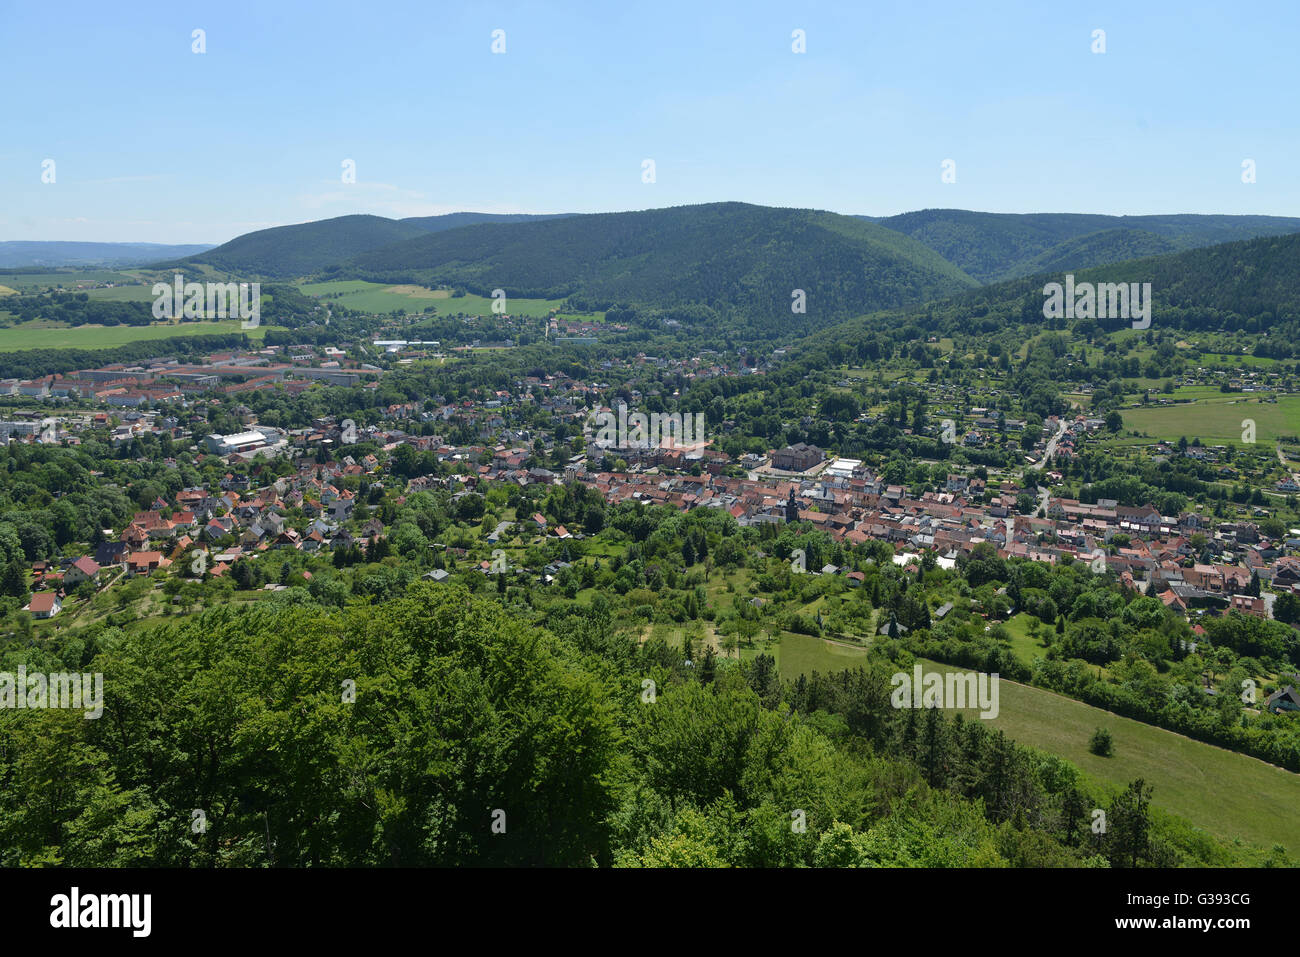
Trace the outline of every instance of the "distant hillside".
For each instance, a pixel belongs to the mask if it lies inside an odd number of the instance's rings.
[[[515,223],[562,218],[572,214],[496,214],[472,212],[457,212],[435,216],[421,217],[408,217],[398,222],[419,226],[426,232],[437,232],[482,223]]]
[[[185,257],[213,248],[210,244],[173,245],[150,243],[112,243],[45,241],[0,241],[0,268],[83,266],[117,266],[153,262],[160,259]]]
[[[932,209],[870,220],[908,235],[936,251],[982,283],[1031,274],[1035,269],[1076,268],[1131,258],[1132,251],[1147,246],[1139,255],[1159,252],[1150,238],[1109,236],[1078,247],[1065,244],[1099,232],[1141,231],[1169,241],[1171,250],[1182,250],[1246,239],[1300,232],[1300,218],[1263,216],[1177,215],[1163,216],[1113,216],[1090,214],[1004,214],[945,209]],[[1070,258],[1081,253],[1086,257],[1074,263]]]
[[[301,224],[271,228],[246,234],[199,255],[189,257],[190,261],[208,264],[218,269],[242,275],[289,278],[307,275],[329,264],[390,243],[424,234],[425,230],[419,225],[370,215],[352,215]]]
[[[1258,334],[1253,354],[1281,358],[1300,356],[1300,233],[1231,243],[1074,271],[1077,283],[1151,283],[1151,330],[1242,331]],[[1062,280],[1059,272],[979,287],[949,298],[848,321],[807,339],[797,352],[815,354],[864,342],[888,330],[906,330],[908,339],[924,334],[985,336],[991,341],[1009,331],[1017,338],[1024,337],[1023,324],[1043,327],[1044,282]],[[1100,332],[1128,328],[1131,321],[1120,318],[1070,320],[1067,324]]]
[[[1253,333],[1253,355],[1281,359],[1300,359],[1300,233],[1231,243],[1077,271],[1076,282],[1150,282],[1153,301],[1150,326],[1142,338],[1224,330]],[[972,351],[1015,354],[1041,331],[1070,329],[1097,342],[1107,332],[1132,328],[1126,319],[1080,319],[1050,322],[1043,317],[1044,282],[1061,280],[1059,274],[1007,281],[964,292],[947,299],[850,319],[809,335],[788,349],[785,375],[796,378],[845,365],[861,365],[884,355],[914,349],[929,336],[958,338]],[[1016,366],[1009,382],[1026,397],[1037,393],[1041,414],[1061,410],[1048,373],[1048,388],[1043,389],[1044,372]]]
[[[1300,327],[1300,233],[1230,243],[1190,250],[1173,255],[1131,261],[1083,271],[1077,275],[1078,281],[1109,282],[1151,282],[1154,302],[1153,324],[1162,323],[1183,328],[1211,328],[1221,325],[1253,331],[1278,333],[1285,327]]]
[[[1059,243],[1014,268],[1008,278],[1069,270],[1076,270],[1175,252],[1180,248],[1172,241],[1154,233],[1137,229],[1111,229],[1088,234]]]
[[[459,212],[445,215],[396,220],[372,215],[353,215],[288,226],[276,227],[245,234],[199,255],[188,256],[191,262],[202,263],[233,273],[272,278],[295,278],[310,275],[326,267],[349,259],[367,251],[417,236],[484,222],[515,222],[552,217],[540,216]]]
[[[361,254],[332,273],[387,282],[422,282],[458,286],[484,296],[499,287],[515,297],[571,298],[595,308],[624,302],[664,308],[699,305],[760,323],[790,322],[793,289],[806,291],[808,324],[946,295],[976,285],[973,279],[916,240],[858,218],[811,210],[771,208],[738,203],[721,203],[632,212],[579,215],[544,221],[502,225],[477,225],[422,236]]]

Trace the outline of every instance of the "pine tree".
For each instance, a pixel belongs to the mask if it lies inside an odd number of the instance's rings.
[[[23,565],[16,559],[7,563],[0,574],[0,592],[7,596],[22,597],[27,591],[26,577]]]
[[[925,724],[921,742],[920,762],[926,781],[933,787],[944,787],[947,781],[949,761],[949,750],[948,729],[937,707],[932,706],[926,709]]]
[[[715,672],[715,655],[711,645],[705,647],[700,673],[700,679],[702,684],[709,684],[713,681]]]

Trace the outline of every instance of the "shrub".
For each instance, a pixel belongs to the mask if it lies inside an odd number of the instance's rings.
[[[1089,749],[1093,754],[1104,757],[1108,757],[1112,755],[1113,751],[1113,741],[1111,733],[1107,729],[1099,728],[1094,731],[1089,742]]]

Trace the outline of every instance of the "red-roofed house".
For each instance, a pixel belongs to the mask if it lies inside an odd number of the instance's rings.
[[[65,574],[63,579],[65,588],[73,588],[85,581],[96,581],[100,570],[100,565],[88,556],[83,556],[75,561]]]
[[[38,592],[33,594],[29,604],[26,608],[36,619],[49,619],[58,614],[61,609],[61,603],[56,593],[52,592]]]
[[[143,551],[130,554],[127,560],[127,570],[129,575],[134,576],[140,574],[149,574],[158,569],[163,561],[163,553],[156,551]]]

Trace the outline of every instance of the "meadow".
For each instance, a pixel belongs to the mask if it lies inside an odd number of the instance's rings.
[[[245,332],[252,339],[261,340],[268,326],[262,325],[254,329],[242,330],[240,320],[202,322],[158,323],[147,326],[107,326],[86,325],[74,327],[55,322],[38,320],[11,327],[0,328],[0,351],[16,351],[34,349],[59,349],[66,348],[89,349],[112,348],[134,342],[177,337]]]
[[[1252,758],[1104,711],[1054,693],[1002,679],[1000,683],[999,715],[989,722],[1019,742],[1068,760],[1097,784],[1119,789],[1140,776],[1153,786],[1153,804],[1182,817],[1206,831],[1226,839],[1240,838],[1265,848],[1279,842],[1292,851],[1300,847],[1300,816],[1294,812],[1300,801],[1300,776]],[[1088,739],[1098,727],[1110,730],[1115,745],[1112,757],[1103,758],[1089,752]],[[965,671],[931,662],[923,663],[924,671]],[[967,716],[980,721],[977,711],[968,710]]]
[[[76,291],[90,284],[106,282],[121,283],[134,281],[134,277],[127,273],[110,270],[86,270],[73,272],[47,272],[17,273],[0,275],[0,284],[22,293],[29,293],[50,288],[61,288],[66,291]]]
[[[492,314],[493,299],[469,294],[462,297],[451,297],[448,290],[431,290],[421,286],[405,285],[389,285],[358,280],[336,280],[327,282],[303,284],[299,287],[304,294],[316,297],[326,297],[344,307],[364,312],[385,313],[399,310],[419,314],[432,305],[441,316],[460,314],[487,316]],[[539,317],[549,315],[552,310],[559,307],[561,300],[507,298],[507,314]]]
[[[1127,408],[1122,410],[1124,432],[1134,430],[1157,439],[1175,442],[1181,437],[1199,438],[1203,444],[1243,445],[1243,420],[1254,419],[1257,442],[1275,443],[1279,436],[1300,434],[1300,396],[1280,396],[1276,403],[1259,402],[1254,395],[1235,393],[1178,405],[1161,407]]]

